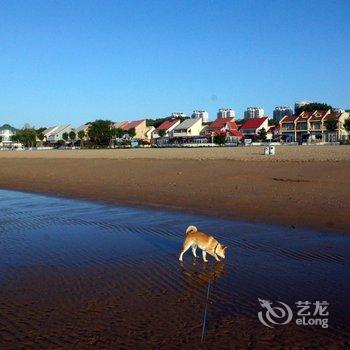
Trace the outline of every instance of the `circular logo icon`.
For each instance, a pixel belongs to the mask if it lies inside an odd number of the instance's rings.
[[[292,320],[293,314],[291,308],[286,304],[277,300],[278,306],[273,306],[271,301],[268,300],[258,299],[261,306],[264,310],[259,312],[258,317],[261,323],[266,326],[270,328],[274,328],[273,325],[283,325],[288,324]]]

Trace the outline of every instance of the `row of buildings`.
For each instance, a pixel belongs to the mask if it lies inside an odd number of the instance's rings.
[[[278,124],[270,122],[267,116],[249,118],[241,122],[236,122],[231,109],[223,109],[218,112],[218,118],[212,122],[205,122],[201,113],[195,117],[184,119],[183,113],[174,113],[157,127],[147,125],[146,119],[113,123],[112,128],[122,130],[124,134],[123,139],[132,139],[160,145],[178,143],[212,143],[215,136],[225,136],[227,143],[236,143],[243,139],[249,139],[253,141],[262,136],[260,131],[264,129],[264,139],[288,142],[333,142],[349,139],[349,133],[344,126],[345,120],[350,119],[350,113],[337,110],[317,110],[310,112],[303,112],[298,115],[292,114],[283,116]],[[78,139],[88,140],[88,131],[91,125],[88,123],[74,129],[71,125],[58,125],[42,130],[44,144],[56,144],[63,139],[63,135],[73,131]],[[7,124],[0,127],[0,137],[3,142],[11,142],[11,136],[16,132],[14,128]],[[131,135],[130,129],[134,130]]]
[[[113,127],[121,129],[126,133],[131,129],[135,129],[135,139],[144,140],[154,143],[160,142],[163,143],[186,143],[190,142],[198,143],[210,141],[214,136],[218,135],[225,136],[228,143],[233,142],[237,142],[243,139],[250,139],[255,140],[259,135],[260,130],[265,129],[267,140],[282,140],[286,142],[302,142],[313,141],[334,142],[348,139],[349,135],[344,126],[344,121],[350,117],[348,112],[334,110],[316,111],[310,112],[303,112],[298,115],[287,115],[283,117],[278,124],[270,124],[268,117],[264,116],[256,118],[250,118],[238,124],[233,116],[219,115],[217,119],[210,123],[205,123],[202,117],[190,118],[184,120],[175,115],[166,120],[156,128],[152,126],[147,126],[145,119],[128,122],[121,122],[115,123]],[[326,122],[334,120],[334,128],[330,129]],[[87,132],[89,125],[85,125],[75,130],[77,132],[83,128]],[[230,111],[225,110],[229,115]]]
[[[279,133],[284,140],[288,142],[315,141],[335,142],[336,141],[348,139],[349,135],[344,126],[344,121],[350,117],[350,113],[342,110],[333,110],[319,111],[317,110],[312,112],[303,112],[298,115],[288,115],[282,118],[279,123]],[[327,123],[333,120],[334,130],[327,129]]]
[[[228,142],[236,142],[245,137],[252,137],[256,136],[260,129],[264,128],[268,133],[268,137],[272,138],[273,135],[269,132],[272,127],[268,125],[268,117],[250,119],[241,124],[237,124],[233,117],[221,116],[211,123],[204,123],[202,117],[184,119],[174,115],[163,122],[157,127],[151,126],[147,126],[146,119],[137,120],[131,121],[117,122],[112,125],[112,128],[124,131],[124,136],[130,139],[128,133],[132,128],[134,132],[133,139],[148,142],[152,144],[161,143],[201,143],[212,142],[214,137],[218,135],[225,136]],[[91,125],[88,123],[74,129],[71,125],[56,125],[42,131],[44,143],[53,145],[64,139],[64,134],[70,134],[73,130],[78,140],[83,135],[83,140],[88,140],[88,131]],[[0,135],[3,142],[7,143],[11,142],[11,136],[15,134],[16,130],[9,125],[5,125],[0,128]]]

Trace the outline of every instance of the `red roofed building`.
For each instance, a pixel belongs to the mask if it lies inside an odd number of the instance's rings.
[[[269,128],[268,123],[268,117],[262,117],[260,118],[256,118],[248,119],[241,127],[239,131],[243,134],[245,138],[253,138],[253,139],[257,137],[259,130],[263,129],[264,128],[267,132]]]
[[[349,117],[349,113],[343,112],[344,113],[334,112],[330,110],[316,110],[312,112],[303,112],[297,116],[287,116],[281,119],[280,124],[280,131],[284,140],[294,142],[321,141],[332,142],[347,138],[348,134],[341,124]],[[337,120],[337,126],[336,130],[327,130],[327,120],[333,120],[331,119]]]
[[[342,140],[348,140],[350,136],[350,132],[349,134],[344,127],[344,121],[350,118],[350,113],[346,112],[332,112],[324,116],[322,121],[323,123],[323,130],[324,140],[327,142],[334,142]],[[336,126],[335,130],[328,130],[327,127],[328,121],[332,121],[330,120],[335,120],[336,122]]]
[[[292,142],[296,141],[296,121],[298,117],[297,115],[293,115],[291,116],[286,116],[281,119],[279,123],[280,129],[280,133],[283,139],[288,142]]]
[[[164,136],[162,137],[172,137],[172,130],[177,126],[180,124],[180,119],[170,119],[172,120],[167,120],[157,127],[153,133],[153,138],[158,138],[160,137],[159,133],[161,132],[162,134],[164,131]]]
[[[126,124],[121,126],[121,129],[125,130],[123,131],[128,131],[131,129],[135,129],[135,134],[134,138],[139,139],[147,139],[146,134],[148,130],[147,126],[146,125],[146,120],[144,119],[142,120],[138,120],[129,122]]]
[[[224,118],[218,118],[213,122],[211,123],[206,131],[207,136],[219,135],[226,136],[227,140],[227,142],[235,142],[241,139],[244,136],[238,130],[238,128],[235,122],[233,117],[228,117]]]
[[[324,123],[326,116],[327,116],[332,112],[329,110],[324,110],[320,111],[316,110],[312,115],[310,119],[309,120],[309,129],[308,131],[310,135],[312,140],[322,140],[324,135],[323,136]]]

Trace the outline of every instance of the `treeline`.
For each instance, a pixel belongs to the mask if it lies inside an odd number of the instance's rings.
[[[329,110],[329,108],[332,112],[333,108],[333,107],[325,103],[314,102],[312,103],[311,103],[301,106],[300,107],[295,109],[295,114],[298,115],[304,111],[305,112],[313,112],[316,110]]]
[[[149,126],[154,126],[156,128],[162,124],[165,121],[173,119],[173,118],[168,116],[168,117],[159,118],[155,119],[146,119],[146,125]],[[176,119],[179,119],[182,123],[185,119],[189,119],[189,117],[176,117]]]

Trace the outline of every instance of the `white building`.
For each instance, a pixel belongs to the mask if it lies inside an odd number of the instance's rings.
[[[155,127],[154,126],[151,126],[147,127],[147,132],[146,130],[145,136],[147,140],[151,140],[152,138],[152,136],[155,130]]]
[[[202,119],[203,118],[197,118],[195,119],[187,119],[174,128],[173,133],[173,137],[184,137],[195,136],[199,136],[203,128]]]
[[[8,124],[4,124],[4,125],[0,127],[0,136],[2,140],[2,142],[11,142],[11,137],[15,134],[16,130],[16,129]]]
[[[244,119],[246,120],[251,119],[262,118],[264,115],[264,109],[260,107],[248,107],[246,111],[244,113]]]
[[[47,141],[48,141],[48,137],[52,132],[58,128],[57,124],[56,126],[51,127],[46,129],[42,132],[44,136],[44,140]]]
[[[341,108],[333,108],[333,112],[337,113],[341,113],[339,114],[344,113],[346,112],[345,109]]]
[[[291,107],[285,106],[276,106],[273,112],[273,120],[278,121],[280,121],[283,117],[287,115],[288,116],[293,115],[293,111]]]
[[[69,125],[64,125],[60,126],[57,126],[52,128],[52,129],[46,136],[47,141],[51,143],[56,143],[60,140],[63,140],[63,137],[62,137],[64,133],[68,133],[68,134],[73,130],[71,126]],[[46,131],[45,129],[44,133]]]
[[[173,118],[188,118],[188,115],[184,114],[186,113],[178,112],[173,112],[170,117]]]
[[[223,108],[219,109],[217,114],[217,118],[235,118],[235,111],[233,109],[229,108]]]
[[[173,130],[180,124],[180,120],[178,119],[173,119],[171,120],[166,120],[154,130],[152,137],[155,139],[160,137],[160,133],[165,135],[163,136],[165,137],[173,137]]]
[[[262,117],[260,118],[251,118],[249,119],[241,126],[240,131],[246,138],[252,137],[256,137],[261,129],[265,129],[267,132],[269,128],[268,123],[268,118],[266,117]]]
[[[191,118],[195,119],[198,118],[202,118],[203,123],[207,123],[209,119],[209,115],[207,111],[203,110],[194,110],[191,116]]]

